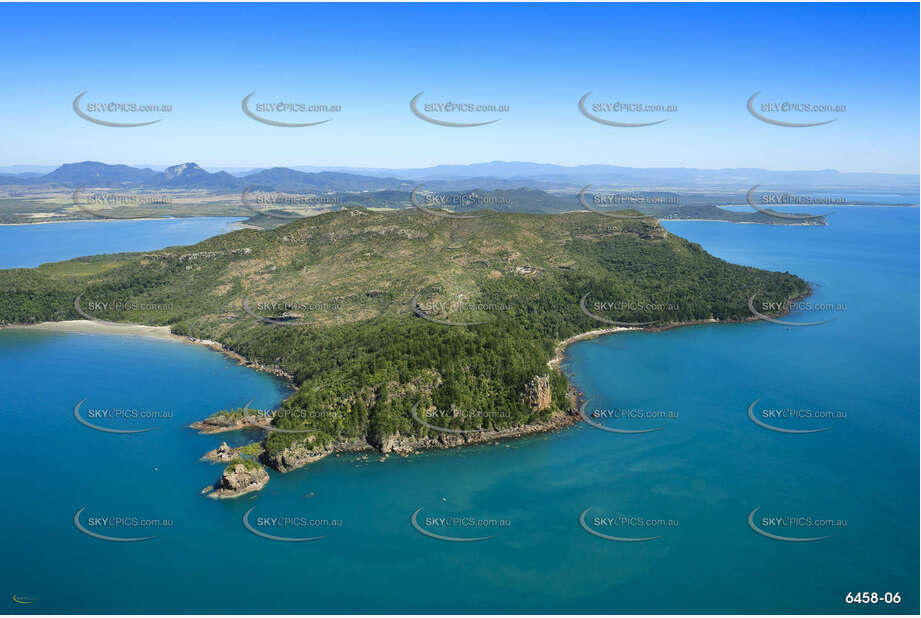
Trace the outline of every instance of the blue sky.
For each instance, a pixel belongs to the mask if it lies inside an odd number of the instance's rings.
[[[58,5],[0,5],[0,128],[0,165],[41,164],[94,160],[115,163],[167,165],[192,160],[206,167],[295,165],[393,167],[513,160],[575,165],[597,163],[643,167],[749,167],[917,173],[919,166],[919,8],[917,4],[571,5],[346,5],[238,4]],[[478,128],[447,128],[423,122],[410,112],[409,100],[421,90],[426,100],[509,105],[500,122]],[[242,114],[241,99],[254,90],[255,100],[338,104],[342,112],[308,117],[335,120],[313,128],[281,128],[260,124]],[[758,90],[762,100],[846,104],[847,112],[780,118],[798,121],[839,119],[822,127],[788,128],[760,122],[746,111],[746,99]],[[591,90],[590,102],[622,101],[679,106],[677,113],[637,114],[623,120],[670,119],[650,128],[614,128],[592,122],[578,112],[578,99]],[[99,126],[77,117],[70,105],[85,90],[85,100],[170,104],[172,113],[98,116],[126,122],[163,118],[157,125],[124,129]],[[453,121],[489,119],[493,116],[438,116]],[[305,114],[274,116],[285,121],[304,121]]]

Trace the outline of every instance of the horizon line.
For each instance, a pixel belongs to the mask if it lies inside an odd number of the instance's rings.
[[[322,171],[334,168],[363,170],[383,170],[396,172],[406,170],[423,170],[441,167],[469,167],[478,165],[501,164],[519,164],[548,166],[575,169],[592,166],[615,167],[639,170],[691,170],[712,171],[753,170],[784,173],[821,172],[831,172],[839,174],[871,174],[921,177],[921,172],[861,171],[844,171],[834,168],[796,169],[776,169],[761,167],[702,167],[669,165],[645,167],[608,163],[586,163],[571,165],[566,164],[519,160],[507,161],[502,160],[480,161],[469,163],[447,163],[410,167],[388,167],[369,165],[269,164],[202,164],[195,161],[187,160],[172,164],[144,163],[112,163],[89,159],[84,160],[58,163],[2,163],[0,167],[53,167],[57,169],[65,165],[75,165],[85,163],[98,163],[106,165],[123,165],[139,169],[150,169],[154,167],[167,168],[192,163],[206,170],[238,169],[242,170],[282,168],[293,169],[297,167],[317,168]]]

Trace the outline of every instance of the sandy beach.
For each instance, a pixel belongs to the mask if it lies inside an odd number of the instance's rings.
[[[120,324],[100,322],[89,320],[69,320],[56,322],[47,322],[25,325],[12,325],[5,328],[38,330],[60,332],[70,332],[96,334],[130,335],[164,339],[187,341],[187,338],[172,334],[169,326],[150,326],[126,323]]]
[[[576,341],[595,338],[603,335],[626,331],[643,330],[637,327],[611,327],[611,328],[592,330],[574,336],[562,341],[557,345],[554,356],[547,364],[552,369],[557,368],[562,361],[564,356],[566,347]]]
[[[222,353],[243,365],[270,373],[293,382],[293,377],[276,367],[268,367],[250,361],[233,351],[226,348],[219,342],[174,334],[168,326],[154,326],[126,323],[116,323],[87,320],[67,320],[55,322],[44,322],[33,324],[11,325],[2,328],[38,330],[52,332],[65,332],[91,334],[101,334],[144,337],[189,344],[204,345],[214,350]]]

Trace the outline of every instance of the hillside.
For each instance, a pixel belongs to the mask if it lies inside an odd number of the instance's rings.
[[[411,210],[384,213],[354,208],[303,219],[266,231],[245,229],[193,244],[154,252],[87,257],[39,267],[0,271],[0,324],[79,319],[82,313],[95,319],[171,326],[175,333],[216,341],[256,363],[279,368],[293,376],[297,389],[271,421],[276,428],[265,442],[265,462],[286,471],[341,448],[371,445],[385,451],[435,443],[456,443],[459,430],[508,430],[536,424],[550,424],[568,409],[566,376],[547,365],[560,341],[576,334],[610,326],[607,321],[664,325],[707,319],[740,320],[751,317],[746,301],[755,291],[763,301],[780,301],[808,293],[807,284],[796,276],[729,264],[706,253],[700,246],[671,235],[652,220],[615,220],[584,212],[553,215],[502,213],[467,219],[451,219]],[[414,406],[418,414],[450,432],[430,428],[413,417]],[[593,317],[579,307],[586,298]]]

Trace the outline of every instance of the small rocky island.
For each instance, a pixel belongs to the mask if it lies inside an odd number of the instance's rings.
[[[213,488],[207,488],[202,492],[212,498],[218,499],[235,498],[248,493],[261,490],[269,481],[269,476],[264,467],[254,460],[237,458],[231,461],[224,470],[221,476]]]

